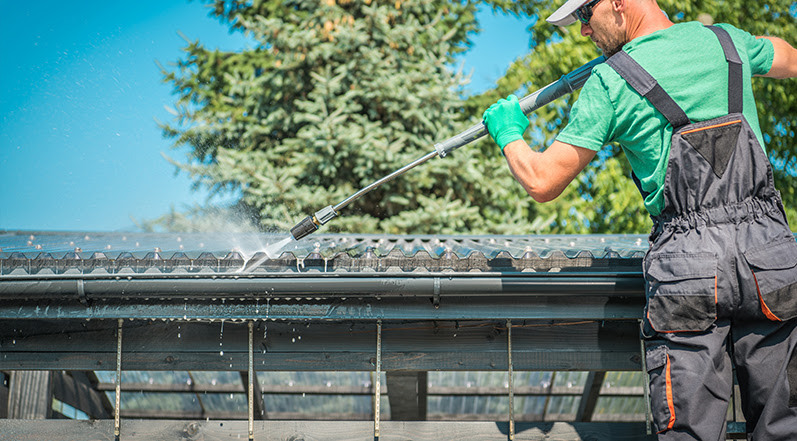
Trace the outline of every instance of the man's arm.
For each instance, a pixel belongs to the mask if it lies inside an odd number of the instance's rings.
[[[504,152],[510,169],[517,180],[534,200],[538,202],[548,202],[559,196],[567,186],[590,162],[594,158],[596,151],[555,141],[543,152],[533,151],[524,140],[520,139],[505,145]]]
[[[774,57],[772,66],[769,72],[762,76],[766,77],[780,79],[797,77],[797,50],[781,38],[765,36],[756,38],[765,38],[772,42],[774,49]]]
[[[483,120],[495,142],[500,146],[511,170],[516,179],[536,202],[547,202],[555,199],[595,156],[596,151],[556,141],[541,153],[533,151],[524,140],[522,136],[529,125],[528,118],[523,114],[516,95],[511,95],[504,99],[500,99],[483,113]]]

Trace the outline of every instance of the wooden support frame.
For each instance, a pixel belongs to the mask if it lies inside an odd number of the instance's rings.
[[[130,420],[125,422],[124,441],[149,441],[153,439],[163,439],[202,440],[209,441],[235,438],[237,433],[244,440],[247,435],[247,421],[176,421]],[[590,440],[597,441],[613,441],[619,439],[631,439],[643,441],[654,441],[656,436],[643,436],[645,423],[527,423],[517,422],[515,440],[528,441],[547,438],[568,441]],[[373,440],[373,422],[365,421],[257,421],[254,426],[254,439],[278,439],[282,440],[321,439],[330,441]],[[383,421],[382,426],[383,436],[390,439],[412,439],[416,441],[439,441],[442,433],[448,439],[463,441],[490,439],[507,439],[508,422],[419,422]],[[48,420],[44,421],[0,420],[0,433],[13,434],[16,441],[82,441],[86,439],[113,440],[113,421],[80,421]]]
[[[9,418],[28,419],[46,419],[52,417],[52,372],[32,370],[14,371],[9,382],[8,413]]]
[[[597,401],[601,391],[602,385],[606,375],[606,371],[589,371],[576,415],[576,421],[585,422],[591,421]]]
[[[388,387],[382,386],[382,395],[392,396],[390,378],[401,378],[405,376],[409,378],[410,390],[419,390],[423,389],[423,394],[427,396],[504,396],[507,392],[506,388],[497,386],[430,386],[423,387],[427,382],[428,372],[387,371]],[[207,384],[202,385],[192,384],[124,383],[120,386],[123,392],[216,394],[246,393],[241,384],[234,383],[213,385]],[[348,395],[369,396],[373,394],[373,388],[369,386],[348,386],[302,385],[289,386],[285,385],[259,385],[262,394],[299,395]],[[540,386],[514,385],[514,396],[583,396],[585,389],[579,386],[568,387],[564,386],[545,387]],[[601,388],[600,395],[610,397],[642,397],[643,387],[621,387]],[[110,383],[98,383],[96,387],[97,391],[113,391],[116,385]]]
[[[96,377],[91,373],[80,371],[54,371],[52,379],[53,397],[58,400],[84,412],[91,418],[98,419],[102,419],[109,418],[113,413],[113,407],[108,399],[107,395],[100,393],[97,389]],[[91,377],[96,378],[93,382]]]
[[[0,371],[0,419],[8,417],[8,402],[9,392],[10,376],[5,372]]]
[[[254,380],[253,385],[253,418],[257,420],[263,420],[268,419],[268,414],[265,403],[263,399],[263,391],[261,388],[260,382]],[[231,389],[234,389],[234,392],[245,392],[249,385],[249,376],[248,371],[239,371],[243,388],[239,388],[238,385],[234,385]],[[208,391],[201,391],[194,389],[197,394]],[[143,388],[132,389],[133,390],[143,391]],[[231,390],[222,393],[230,393],[233,391]]]
[[[391,416],[391,420],[396,421],[421,421],[426,420],[428,403],[428,373],[425,371],[420,372],[412,371],[408,372],[400,371],[390,371],[386,373],[387,393],[390,405]]]
[[[638,327],[636,321],[528,321],[513,321],[513,362],[515,370],[594,370],[635,371],[640,369],[640,355],[638,349]],[[500,337],[506,324],[501,321],[460,321],[456,323],[439,321],[388,322],[383,321],[382,371],[472,370],[507,371],[506,339]],[[195,370],[242,371],[248,368],[247,327],[243,322],[225,322],[223,356],[218,349],[219,326],[214,322],[196,322],[131,320],[124,323],[125,345],[121,360],[125,370]],[[28,320],[12,322],[0,320],[0,370],[40,369],[45,370],[110,370],[116,368],[116,320]],[[375,328],[373,323],[349,322],[321,322],[259,321],[255,326],[269,326],[267,339],[256,337],[255,366],[258,371],[370,371],[374,369]],[[305,337],[300,340],[295,339],[298,331]]]
[[[440,298],[436,308],[433,302],[434,291],[430,289],[428,296],[399,297],[354,297],[342,296],[334,298],[260,298],[248,294],[244,297],[230,297],[221,311],[218,306],[221,299],[172,298],[148,297],[130,299],[112,298],[94,299],[87,305],[61,299],[44,298],[28,300],[6,299],[0,304],[0,320],[72,320],[76,319],[97,320],[124,318],[142,320],[261,320],[267,315],[272,320],[354,320],[358,321],[395,320],[481,320],[485,319],[504,320],[542,319],[553,320],[638,320],[645,298],[634,295],[600,295],[596,293],[579,297],[537,293],[533,296],[514,295],[452,296]]]

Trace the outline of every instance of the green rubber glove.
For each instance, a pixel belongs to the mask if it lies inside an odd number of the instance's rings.
[[[492,137],[500,147],[502,154],[505,146],[511,142],[522,138],[525,131],[529,125],[529,121],[522,111],[517,96],[513,95],[509,95],[506,99],[501,99],[486,110],[483,114],[483,121]]]

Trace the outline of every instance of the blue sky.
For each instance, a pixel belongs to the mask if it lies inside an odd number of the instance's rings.
[[[206,192],[192,190],[190,179],[161,157],[163,153],[182,160],[187,150],[173,150],[170,141],[163,138],[155,120],[168,121],[173,116],[164,109],[175,101],[169,85],[162,83],[156,60],[167,66],[178,59],[186,42],[177,33],[224,50],[237,50],[249,44],[240,34],[230,34],[225,26],[209,16],[207,7],[194,0],[140,0],[135,2],[95,1],[68,2],[45,0],[37,2],[6,2],[0,31],[0,82],[3,86],[0,108],[0,230],[77,231],[120,231],[136,229],[131,217],[140,220],[152,219],[168,212],[173,205],[177,210],[207,201]],[[474,47],[464,58],[465,72],[472,72],[471,91],[487,90],[515,58],[527,52],[529,19],[497,14],[485,9],[478,14],[484,31],[474,38]]]

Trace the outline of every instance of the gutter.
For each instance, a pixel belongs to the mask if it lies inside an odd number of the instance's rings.
[[[341,275],[329,274],[325,275],[291,274],[282,276],[182,275],[76,275],[0,276],[0,298],[4,300],[17,299],[63,299],[70,296],[79,299],[113,299],[145,296],[150,297],[203,299],[229,296],[276,297],[308,296],[313,297],[360,296],[377,297],[434,297],[457,296],[546,296],[569,297],[599,296],[606,297],[639,297],[644,295],[644,282],[640,273],[600,273],[590,272],[583,275],[572,273],[513,273],[507,274],[439,273],[418,275],[352,274]]]

